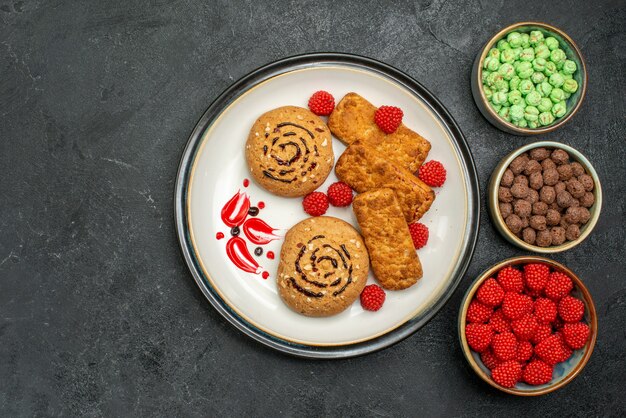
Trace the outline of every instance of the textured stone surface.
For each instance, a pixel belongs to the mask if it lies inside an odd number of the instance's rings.
[[[0,410],[3,416],[237,415],[436,416],[498,414],[521,411],[531,415],[617,416],[626,414],[624,371],[626,367],[626,283],[623,273],[626,236],[624,226],[626,43],[623,1],[584,2],[473,1],[357,2],[116,1],[0,0],[0,325]],[[452,299],[428,325],[407,340],[382,352],[346,361],[304,361],[272,352],[236,331],[211,308],[196,288],[179,253],[173,222],[173,185],[179,158],[188,135],[209,102],[233,81],[257,67],[280,57],[311,51],[340,51],[368,55],[402,69],[424,84],[449,108],[466,135],[477,163],[483,194],[491,171],[504,154],[530,140],[496,131],[479,113],[470,95],[469,76],[472,59],[489,35],[505,24],[528,19],[545,20],[563,28],[580,44],[589,65],[589,94],[578,115],[564,128],[544,137],[573,145],[588,155],[602,178],[606,200],[600,222],[590,238],[576,249],[553,257],[581,273],[596,301],[601,326],[596,350],[584,372],[565,389],[539,399],[512,398],[487,387],[469,369],[457,345],[456,315],[463,292],[479,272],[502,258],[522,253],[499,237],[483,207],[479,242],[471,267]]]

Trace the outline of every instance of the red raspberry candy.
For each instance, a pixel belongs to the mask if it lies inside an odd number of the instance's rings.
[[[487,350],[483,352],[482,352],[480,356],[483,363],[489,370],[493,370],[496,367],[501,363],[501,361],[497,359],[491,350]]]
[[[558,361],[561,362],[565,361],[569,359],[573,353],[573,350],[568,346],[562,333],[563,332],[557,332],[553,335],[556,335],[558,337],[561,344],[562,354]]]
[[[329,186],[327,193],[329,202],[334,206],[339,207],[344,207],[348,206],[352,203],[353,197],[353,193],[351,188],[346,183],[342,182],[335,182]]]
[[[375,113],[374,119],[376,123],[383,132],[390,134],[396,131],[401,124],[403,116],[403,112],[400,108],[393,106],[381,106]]]
[[[508,360],[515,359],[517,355],[517,340],[514,334],[510,332],[504,332],[493,336],[491,345],[494,353],[498,359],[505,361]]]
[[[558,313],[561,318],[566,322],[578,322],[583,318],[585,309],[585,305],[581,300],[571,296],[565,296],[559,301],[558,306]]]
[[[306,196],[303,200],[303,208],[305,212],[312,216],[320,216],[324,214],[327,210],[329,206],[328,198],[324,193],[320,192],[312,192]]]
[[[506,292],[502,304],[502,310],[504,315],[511,320],[515,320],[519,319],[526,314],[532,312],[533,308],[533,303],[532,298],[526,295],[521,294],[512,292]]]
[[[526,341],[530,340],[535,334],[538,326],[538,323],[536,319],[531,313],[527,313],[521,318],[512,322],[511,325],[514,333],[519,340]]]
[[[563,326],[562,332],[565,342],[570,348],[575,349],[579,349],[584,347],[589,337],[590,331],[589,326],[584,323],[580,322],[578,323],[568,323]]]
[[[419,249],[423,247],[427,244],[429,236],[429,231],[427,226],[421,223],[414,223],[409,225],[409,229],[412,240],[415,248]]]
[[[308,102],[308,107],[314,114],[322,116],[326,116],[331,114],[335,106],[334,97],[329,93],[325,91],[316,91],[310,98]]]
[[[497,306],[501,303],[504,296],[504,291],[495,279],[489,278],[480,286],[476,294],[476,299],[482,303],[488,306]]]
[[[528,341],[523,341],[518,343],[516,360],[520,362],[525,362],[529,360],[532,356],[533,354],[533,345]]]
[[[542,323],[548,324],[554,322],[557,316],[557,307],[555,303],[551,300],[546,298],[537,298],[534,303],[534,314],[538,321]]]
[[[552,335],[552,327],[548,324],[542,324],[540,323],[537,328],[535,334],[531,339],[531,340],[533,344],[537,344],[539,343],[551,335]]]
[[[544,339],[534,347],[535,354],[542,360],[548,364],[553,365],[561,361],[565,353],[563,348],[563,344],[559,335],[554,334]]]
[[[509,332],[511,331],[511,326],[510,322],[503,314],[501,309],[499,309],[494,312],[489,320],[489,324],[493,327],[494,331],[498,333]]]
[[[492,377],[494,381],[501,386],[509,388],[514,386],[520,379],[522,375],[522,366],[518,361],[511,360],[503,363],[496,367],[492,372]]]
[[[475,300],[473,300],[468,307],[466,317],[468,322],[473,323],[486,323],[489,319],[492,313],[493,308],[487,306]]]
[[[468,344],[474,351],[479,352],[483,352],[488,349],[493,337],[493,329],[487,324],[470,323],[466,325],[465,333]]]
[[[429,186],[434,187],[441,187],[445,182],[447,174],[445,169],[441,162],[435,160],[431,160],[422,165],[419,169],[418,173],[418,177],[425,183]]]
[[[363,309],[371,311],[378,311],[382,306],[385,300],[386,296],[385,291],[376,284],[366,285],[360,295],[360,301]]]
[[[524,289],[524,284],[522,274],[519,270],[511,267],[505,267],[498,273],[497,280],[498,282],[506,292],[510,292],[521,293]]]
[[[573,284],[571,279],[566,275],[560,272],[552,272],[548,281],[545,287],[544,292],[547,297],[551,299],[556,300],[560,299],[569,294],[573,288]]]
[[[550,269],[547,265],[538,263],[532,263],[524,266],[524,276],[527,288],[531,290],[538,291],[543,290],[549,278],[550,274]]]
[[[532,385],[539,385],[547,383],[552,379],[553,367],[550,365],[540,360],[534,360],[528,363],[524,369],[522,378],[525,383]]]

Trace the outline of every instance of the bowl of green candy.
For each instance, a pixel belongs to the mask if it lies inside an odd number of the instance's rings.
[[[560,29],[540,22],[520,22],[502,29],[489,40],[478,54],[473,66],[471,84],[473,96],[479,109],[488,121],[498,128],[506,132],[518,135],[535,135],[553,131],[571,119],[581,106],[587,87],[587,74],[584,60],[579,49],[572,39]]]

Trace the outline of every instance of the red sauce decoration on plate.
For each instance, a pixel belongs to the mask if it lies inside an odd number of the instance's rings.
[[[224,233],[220,232],[217,232],[216,237],[217,240],[220,240],[224,238],[225,237]]]
[[[235,236],[230,238],[226,245],[226,251],[229,258],[235,266],[244,271],[257,274],[261,273],[262,269],[249,252],[246,242],[240,236]]]
[[[257,205],[258,208],[261,209],[265,208],[265,203],[262,201],[260,201]]]
[[[265,279],[267,279],[269,277],[269,273],[266,271],[265,270],[262,274],[262,278]]]
[[[279,236],[274,234],[275,229],[262,220],[258,218],[248,218],[243,225],[243,231],[246,237],[253,243],[257,245],[262,245],[267,244],[271,241],[282,238]]]
[[[248,211],[250,207],[250,201],[248,195],[239,191],[223,206],[221,213],[221,218],[224,223],[225,224],[230,227],[234,227],[242,224],[248,214]]]
[[[249,178],[248,180],[247,178],[243,180],[243,185],[244,187],[248,187],[250,182],[249,183]]]
[[[274,259],[275,257],[275,255],[273,251],[268,251],[266,255],[268,259]]]

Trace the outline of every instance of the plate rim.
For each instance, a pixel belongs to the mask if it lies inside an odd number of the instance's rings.
[[[480,223],[480,191],[475,163],[466,139],[457,123],[445,107],[431,92],[410,76],[392,66],[368,57],[352,54],[332,52],[321,52],[296,55],[273,61],[250,72],[231,84],[209,105],[192,130],[182,153],[176,178],[174,196],[174,217],[179,244],[182,254],[196,284],[210,304],[232,325],[246,335],[270,348],[298,357],[322,359],[351,358],[380,350],[403,340],[417,331],[437,314],[455,292],[469,266],[475,249]],[[192,246],[188,229],[186,205],[190,172],[201,144],[203,134],[226,107],[247,90],[277,75],[297,70],[329,64],[344,65],[372,71],[395,82],[420,99],[433,112],[447,132],[456,148],[461,167],[467,176],[468,204],[467,241],[461,253],[457,269],[450,284],[439,299],[431,306],[429,311],[416,321],[414,317],[383,335],[359,343],[327,346],[317,346],[295,343],[270,335],[251,324],[231,309],[207,283]]]

